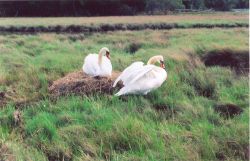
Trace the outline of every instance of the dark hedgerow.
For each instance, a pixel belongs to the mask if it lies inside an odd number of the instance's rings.
[[[91,32],[101,32],[127,30],[146,30],[144,29],[161,30],[179,29],[188,28],[216,28],[214,27],[223,28],[232,28],[243,27],[247,28],[249,25],[245,23],[223,24],[224,23],[218,24],[209,24],[203,23],[205,24],[198,23],[192,24],[188,24],[166,23],[158,23],[154,24],[150,23],[138,24],[131,23],[123,24],[117,23],[119,24],[101,24],[96,26],[92,25],[72,25],[62,26],[58,25],[54,26],[11,26],[3,27],[5,26],[0,26],[0,31],[3,32],[22,32],[32,33],[47,32],[66,33],[70,33]]]

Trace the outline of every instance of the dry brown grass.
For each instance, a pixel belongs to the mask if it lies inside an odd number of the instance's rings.
[[[39,37],[44,41],[48,42],[52,42],[56,40],[56,36],[53,34],[40,34]]]
[[[14,154],[13,156],[13,154],[10,150],[6,144],[0,144],[0,160],[3,161],[1,160],[11,161],[15,161],[16,159]]]
[[[114,89],[112,86],[115,79],[119,76],[120,72],[113,72],[111,78],[101,77],[95,78],[97,77],[91,77],[87,75],[81,71],[76,71],[78,72],[74,72],[70,73],[64,77],[57,80],[53,82],[53,83],[49,88],[49,92],[52,98],[56,98],[61,96],[70,95],[86,95],[98,92],[102,93],[106,93],[111,94]]]
[[[172,53],[174,54],[169,54],[169,57],[177,61],[184,61],[189,60],[189,58],[187,54],[183,53]]]

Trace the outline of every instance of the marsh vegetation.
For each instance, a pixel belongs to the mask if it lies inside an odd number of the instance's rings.
[[[118,160],[248,160],[249,142],[249,101],[248,75],[243,71],[250,66],[239,65],[236,71],[228,66],[218,64],[206,65],[207,56],[215,51],[232,51],[230,54],[236,57],[240,65],[246,58],[244,53],[248,53],[248,28],[242,28],[224,29],[215,28],[211,29],[183,29],[161,30],[122,31],[82,34],[61,34],[49,33],[27,34],[4,34],[0,35],[0,124],[0,160]],[[166,67],[168,78],[161,88],[152,92],[146,96],[128,96],[121,99],[108,94],[96,94],[77,96],[71,95],[59,97],[56,101],[51,99],[48,90],[52,82],[64,76],[68,73],[81,70],[84,57],[89,53],[98,51],[103,46],[110,47],[113,69],[121,71],[134,61],[146,61],[153,55],[160,54],[165,57]],[[229,104],[235,108],[240,108],[240,112],[225,116],[216,110]],[[13,115],[16,110],[20,113],[20,118],[17,122]]]

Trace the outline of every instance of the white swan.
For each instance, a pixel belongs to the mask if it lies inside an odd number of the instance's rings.
[[[114,88],[120,80],[123,82],[124,87],[120,89],[120,91],[114,95],[119,96],[129,94],[143,94],[145,95],[149,92],[161,86],[164,81],[165,81],[167,77],[167,73],[165,70],[165,68],[163,56],[159,55],[157,56],[151,57],[147,63],[147,65],[142,65],[145,63],[141,62],[135,62],[125,69],[122,73],[115,81],[113,85]],[[160,63],[160,67],[158,67],[154,65],[156,62]]]
[[[99,52],[99,54],[90,54],[85,57],[84,63],[82,68],[85,73],[91,76],[95,76],[93,77],[99,76],[103,76],[107,77],[111,76],[112,72],[112,65],[110,59],[110,53],[108,48],[107,47],[103,47]]]

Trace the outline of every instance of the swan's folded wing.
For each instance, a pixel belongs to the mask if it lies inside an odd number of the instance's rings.
[[[143,77],[149,76],[147,74],[152,71],[155,67],[154,65],[148,65],[144,66],[144,67],[140,69],[135,71],[133,74],[134,76],[129,83],[130,84],[134,83],[135,82]]]
[[[83,69],[84,72],[89,75],[93,76],[98,75],[99,67],[98,69],[97,61],[98,57],[97,54],[90,54],[86,56],[84,60]]]
[[[138,69],[142,69],[143,68],[143,64],[145,63],[142,62],[135,62],[133,63],[125,69],[122,73],[115,81],[113,85],[114,88],[120,80],[122,80],[124,85],[128,83],[129,79],[130,81],[133,74],[135,70],[136,72]]]

